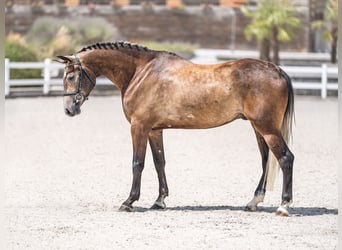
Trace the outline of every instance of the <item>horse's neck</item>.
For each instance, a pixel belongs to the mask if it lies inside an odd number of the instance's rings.
[[[126,53],[122,51],[116,50],[102,50],[104,51],[96,50],[98,51],[93,50],[93,55],[87,54],[86,60],[93,66],[96,76],[102,75],[110,80],[122,91],[124,91],[135,73],[138,66],[148,62],[151,58],[147,56],[145,57],[138,57],[133,53]]]

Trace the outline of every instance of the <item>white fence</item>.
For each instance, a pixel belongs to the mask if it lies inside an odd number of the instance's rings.
[[[37,86],[43,86],[43,94],[47,95],[51,92],[51,87],[56,86],[61,90],[63,90],[62,86],[63,86],[63,78],[54,78],[51,73],[55,71],[60,69],[64,69],[64,65],[59,63],[52,62],[51,59],[45,59],[44,62],[10,62],[10,60],[6,58],[5,61],[5,94],[6,96],[10,95],[11,87]],[[10,69],[42,69],[42,78],[32,79],[10,79]],[[113,83],[105,78],[98,78],[96,82],[97,85],[113,85]]]
[[[5,62],[5,94],[6,96],[10,95],[11,87],[16,87],[38,85],[43,86],[43,94],[48,95],[50,92],[52,86],[58,86],[62,90],[63,81],[59,78],[52,78],[50,73],[56,70],[64,68],[64,65],[52,62],[49,58],[42,62],[11,62],[6,57]],[[338,85],[336,81],[338,77],[338,67],[329,67],[325,64],[322,64],[321,67],[294,67],[290,66],[282,67],[289,75],[293,80],[293,89],[320,90],[322,98],[327,98],[327,90],[338,90]],[[42,69],[42,78],[36,79],[10,79],[10,69]],[[108,79],[100,78],[97,81],[97,85],[113,85]],[[293,79],[309,79],[309,81],[304,81],[298,82]],[[320,79],[320,82],[315,82],[311,79]],[[336,82],[331,82],[332,79]]]
[[[311,67],[285,66],[281,68],[292,78],[293,89],[319,90],[320,90],[322,99],[323,98],[324,100],[327,96],[327,90],[333,90],[338,91],[338,84],[336,80],[338,79],[338,67],[336,66],[332,67],[328,67],[327,64],[322,64],[321,67]],[[297,81],[293,79],[306,79],[311,79],[308,81]],[[313,81],[315,78],[320,80],[320,82]],[[333,82],[330,81],[333,80]]]

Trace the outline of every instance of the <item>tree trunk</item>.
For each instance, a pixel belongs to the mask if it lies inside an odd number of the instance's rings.
[[[337,50],[338,30],[336,26],[334,26],[331,31],[332,38],[331,49],[331,63],[336,64],[337,60]]]
[[[266,38],[261,41],[260,40],[259,48],[260,46],[259,53],[259,57],[261,60],[270,61],[270,40]]]
[[[278,33],[278,29],[275,25],[272,29],[272,39],[271,43],[273,56],[272,54],[272,62],[277,65],[279,65],[279,46]]]

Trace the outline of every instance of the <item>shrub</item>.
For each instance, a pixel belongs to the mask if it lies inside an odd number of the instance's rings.
[[[115,40],[116,32],[115,28],[103,18],[94,18],[64,19],[64,20],[48,17],[44,17],[36,20],[32,27],[27,34],[27,41],[38,48],[44,48],[40,54],[40,58],[53,57],[60,54],[67,54],[72,53],[83,45],[103,41],[110,41]]]
[[[10,61],[19,62],[30,62],[37,61],[38,59],[37,55],[34,50],[17,41],[12,41],[6,40],[5,45],[5,57],[10,59]],[[39,69],[13,69],[10,71],[10,75],[11,79],[19,79],[36,78],[40,78],[41,76],[41,70]]]
[[[151,49],[157,50],[174,52],[181,56],[186,58],[189,59],[195,56],[195,50],[196,50],[198,46],[194,44],[187,43],[181,42],[164,42],[144,41],[140,41],[139,43]]]
[[[86,45],[102,41],[111,41],[115,40],[116,36],[116,31],[114,27],[106,21],[104,19],[96,18],[97,19],[93,18],[92,19],[88,19],[80,20],[80,21],[77,26],[78,26],[78,30],[80,37],[80,44],[82,45]]]

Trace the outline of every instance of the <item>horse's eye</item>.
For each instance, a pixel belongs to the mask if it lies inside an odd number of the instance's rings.
[[[73,73],[72,73],[68,75],[67,78],[69,81],[73,81],[75,77]]]

